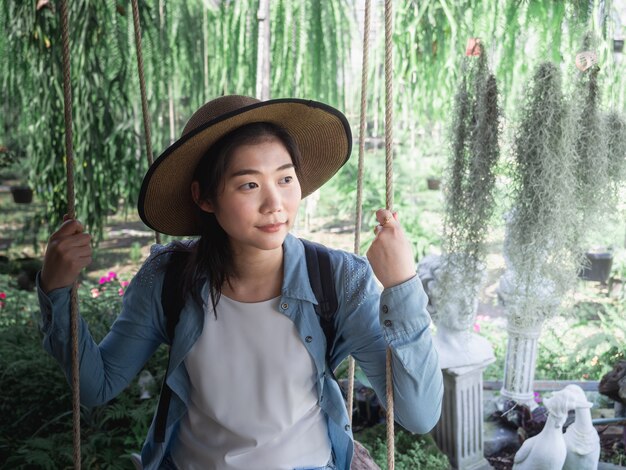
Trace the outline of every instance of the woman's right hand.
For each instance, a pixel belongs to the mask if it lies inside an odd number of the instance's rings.
[[[47,247],[40,279],[40,286],[44,292],[48,293],[54,289],[71,286],[78,277],[82,269],[90,264],[92,260],[91,235],[84,232],[84,227],[80,222],[65,215],[63,223],[58,230],[50,236]]]

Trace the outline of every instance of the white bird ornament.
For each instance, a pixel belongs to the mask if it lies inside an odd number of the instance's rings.
[[[567,454],[563,470],[597,470],[600,453],[600,440],[597,432],[592,423],[591,413],[590,408],[594,405],[587,400],[583,390],[577,385],[572,384],[565,387],[564,391],[570,392],[570,406],[573,406],[575,410],[575,421],[567,429],[564,435],[567,450]]]
[[[568,415],[569,395],[562,390],[553,394],[551,398],[544,399],[544,403],[548,411],[548,417],[543,429],[539,434],[526,440],[516,454],[514,458],[513,470],[560,470],[565,462],[567,451],[562,427]]]

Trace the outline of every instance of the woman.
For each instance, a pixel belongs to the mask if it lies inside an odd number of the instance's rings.
[[[413,432],[426,433],[438,422],[443,388],[437,356],[431,341],[425,295],[417,277],[411,248],[394,213],[378,210],[376,236],[365,259],[339,250],[329,250],[338,305],[334,318],[335,338],[326,361],[326,339],[315,311],[316,300],[309,281],[302,241],[290,234],[301,199],[323,185],[348,160],[352,134],[342,113],[321,103],[294,99],[260,101],[242,96],[226,96],[208,102],[193,115],[180,137],[150,168],[144,180],[139,201],[139,215],[148,226],[165,234],[200,237],[194,241],[155,247],[124,295],[122,312],[100,345],[93,342],[83,319],[80,324],[80,381],[82,402],[89,407],[107,402],[127,386],[160,344],[169,342],[161,299],[164,275],[173,251],[189,251],[182,288],[186,301],[172,341],[166,382],[173,392],[163,439],[157,438],[153,421],[142,452],[143,468],[288,469],[349,469],[353,451],[352,434],[340,389],[329,370],[351,353],[370,380],[381,401],[385,402],[385,350],[392,347],[396,421]],[[39,282],[45,349],[70,373],[69,316],[69,288],[91,259],[89,236],[77,220],[66,220],[49,241]],[[372,271],[385,289],[381,292]]]

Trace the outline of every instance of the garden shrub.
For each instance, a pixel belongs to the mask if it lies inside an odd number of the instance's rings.
[[[0,468],[66,468],[71,466],[73,457],[71,389],[58,365],[43,349],[38,328],[38,307],[33,293],[19,295],[12,289],[6,289],[0,314],[0,386],[2,393],[0,404]],[[156,387],[163,376],[167,359],[167,350],[161,347],[145,367],[155,378],[155,388],[150,399],[139,399],[140,391],[136,379],[117,397],[104,406],[91,408],[81,407],[81,443],[82,463],[85,468],[130,468],[130,453],[140,451],[158,400]],[[89,324],[94,339],[98,341],[105,335],[119,311],[125,281],[118,281],[114,273],[110,273],[105,282],[103,277],[98,288],[81,287],[79,293],[81,312]]]
[[[439,450],[430,434],[420,435],[415,435],[401,429],[395,431],[395,470],[446,470],[450,468],[449,459]],[[382,470],[387,470],[386,428],[385,424],[379,424],[355,433],[355,438],[365,447]]]

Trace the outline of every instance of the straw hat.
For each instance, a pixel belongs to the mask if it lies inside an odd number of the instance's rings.
[[[194,113],[184,128],[181,138],[169,147],[150,167],[143,181],[138,202],[139,215],[146,225],[159,232],[176,236],[200,235],[200,229],[190,188],[194,171],[199,162],[213,144],[226,134],[244,125],[257,122],[269,122],[284,128],[294,139],[301,153],[300,183],[302,188],[302,197],[307,196],[320,187],[334,175],[349,158],[352,143],[350,127],[344,115],[336,109],[319,102],[297,99],[280,99],[261,101],[249,97],[232,95],[218,98],[208,102]]]

